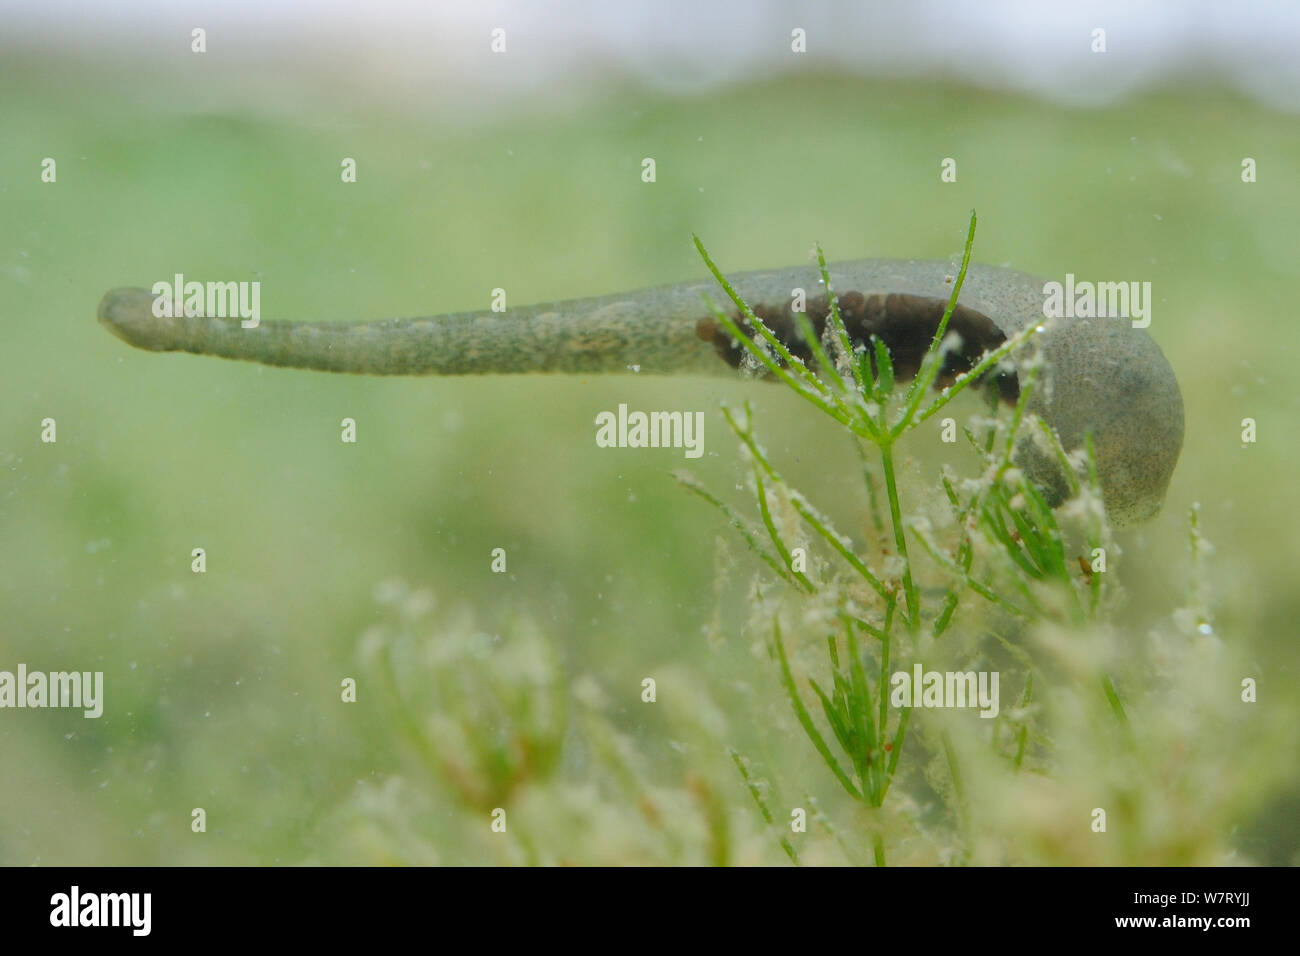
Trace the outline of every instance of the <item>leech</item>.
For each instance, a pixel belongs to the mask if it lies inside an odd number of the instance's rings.
[[[713,281],[698,281],[616,295],[569,300],[520,308],[357,323],[274,322],[243,329],[238,318],[155,317],[149,290],[123,287],[107,293],[99,305],[99,321],[128,344],[151,351],[183,351],[295,368],[377,375],[642,372],[736,375],[743,351],[707,312],[703,298],[724,299]],[[1147,519],[1159,511],[1183,441],[1183,405],[1175,375],[1154,340],[1122,318],[1044,319],[1043,281],[1009,270],[971,265],[949,328],[961,341],[947,353],[939,387],[974,365],[981,355],[1032,324],[1045,326],[1036,339],[1044,364],[1029,406],[1052,427],[1067,450],[1080,448],[1091,430],[1100,481],[1110,519],[1117,526]],[[829,266],[840,312],[855,342],[877,336],[889,349],[899,379],[914,374],[950,297],[953,268],[943,261],[862,260]],[[807,314],[820,334],[829,308],[815,265],[745,273],[728,277],[740,295],[797,357],[809,358],[791,311],[793,289],[807,290]],[[1065,481],[1054,456],[1031,442],[1020,443],[1016,463],[1057,502],[1065,497]],[[1019,390],[1015,371],[1003,367],[989,376],[1001,399],[1014,402]]]

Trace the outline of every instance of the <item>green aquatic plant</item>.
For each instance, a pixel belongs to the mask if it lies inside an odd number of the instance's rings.
[[[1271,756],[1295,744],[1294,721],[1276,720],[1262,734],[1235,694],[1243,665],[1215,633],[1208,547],[1192,514],[1193,585],[1188,603],[1141,636],[1116,623],[1118,556],[1091,441],[1070,452],[1033,408],[1045,367],[1029,326],[953,374],[946,357],[958,346],[946,332],[966,276],[976,223],[972,215],[962,262],[935,334],[914,366],[904,366],[880,339],[852,342],[819,250],[827,308],[821,335],[806,316],[793,316],[803,338],[775,334],[700,251],[738,311],[712,310],[712,321],[745,352],[744,368],[778,379],[832,420],[859,457],[866,515],[855,537],[844,533],[844,501],[823,509],[797,489],[759,439],[752,407],[723,410],[748,470],[753,517],[687,473],[677,480],[717,509],[763,565],[751,589],[751,620],[770,658],[755,673],[702,675],[676,664],[657,669],[665,700],[633,716],[603,676],[567,669],[553,639],[520,614],[496,629],[469,613],[435,616],[428,594],[393,585],[379,595],[393,620],[371,628],[360,643],[365,686],[378,689],[385,740],[401,741],[404,760],[358,790],[322,823],[322,854],[374,862],[639,863],[1069,864],[1220,863],[1233,859],[1232,828],[1265,799],[1283,772]],[[898,700],[899,676],[932,668],[1002,672],[1003,701],[982,719],[970,709],[932,709],[924,699]],[[956,435],[957,396],[977,385],[993,385],[1012,368],[1017,390],[989,387],[961,431],[973,457],[964,475],[949,462],[929,484],[908,462],[935,424]],[[712,634],[729,629],[724,580],[731,562],[720,559]],[[1054,465],[1060,487],[1039,484],[1045,470],[1022,468],[1027,448]],[[737,688],[764,720],[728,720]],[[802,753],[826,769],[809,777]]]
[[[813,361],[805,362],[757,315],[724,277],[697,236],[701,256],[738,311],[739,320],[713,305],[714,318],[747,353],[754,368],[775,378],[840,425],[863,457],[865,488],[884,561],[874,562],[781,475],[755,435],[752,411],[722,410],[750,465],[759,521],[747,521],[687,473],[677,475],[684,486],[719,509],[776,577],[819,612],[814,627],[825,647],[825,679],[807,678],[805,692],[797,679],[779,613],[771,616],[770,649],[797,723],[847,795],[872,809],[883,806],[903,757],[912,706],[890,707],[891,668],[953,657],[942,645],[968,595],[975,595],[996,617],[1015,623],[1053,621],[1077,627],[1098,620],[1106,593],[1105,554],[1114,552],[1089,441],[1083,454],[1069,455],[1047,423],[1028,411],[1041,364],[1022,354],[1044,328],[1028,327],[985,355],[932,396],[949,352],[961,346],[946,336],[969,266],[977,219],[972,212],[960,269],[938,326],[907,388],[896,388],[895,360],[881,338],[853,344],[846,330],[823,254],[817,251],[828,311],[824,334],[818,335],[805,312],[794,312],[802,344]],[[942,539],[929,518],[903,500],[897,449],[966,389],[1018,360],[1019,394],[1008,416],[985,418],[963,432],[984,463],[982,473],[962,483],[946,473],[939,481],[949,521]],[[1048,501],[1050,490],[1038,487],[1012,460],[1025,441],[1034,442],[1057,461],[1072,502],[1061,518]],[[1024,761],[1030,726],[1022,720],[1013,733],[1011,758],[1017,767]],[[1099,688],[1118,722],[1124,721],[1123,706],[1110,678],[1102,675]],[[1072,551],[1062,521],[1071,518],[1077,546],[1086,546],[1087,558]],[[873,858],[885,862],[884,833],[872,833]],[[1032,700],[1032,676],[1025,677],[1020,710]],[[751,775],[737,752],[734,758],[749,786]],[[766,821],[774,815],[751,786]],[[959,785],[955,762],[950,759],[952,782]],[[823,552],[810,562],[814,541]]]
[[[319,825],[320,860],[385,864],[503,863],[512,865],[603,864],[685,865],[756,862],[757,834],[727,806],[727,778],[705,761],[668,768],[651,760],[618,723],[614,699],[594,674],[567,671],[556,645],[527,614],[514,613],[496,622],[466,606],[441,608],[430,590],[387,580],[375,588],[380,617],[359,639],[357,653],[363,691],[372,701],[384,741],[398,758],[371,779],[359,780],[352,795],[326,815]],[[678,690],[649,719],[658,734],[675,739],[693,755],[715,752],[726,722],[697,678],[678,667],[659,670],[660,680]]]

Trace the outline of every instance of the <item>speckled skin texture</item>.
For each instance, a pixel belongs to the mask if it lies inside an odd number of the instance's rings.
[[[153,317],[150,291],[124,288],[110,291],[100,303],[99,319],[109,330],[134,346],[155,351],[184,351],[300,368],[369,374],[489,374],[539,372],[586,373],[609,372],[737,374],[696,331],[697,321],[707,313],[702,296],[730,305],[715,282],[710,280],[511,309],[359,323],[263,323],[255,329],[242,329],[238,319]],[[1183,441],[1183,405],[1176,378],[1154,339],[1125,319],[1043,319],[1043,280],[1003,269],[971,265],[959,299],[962,305],[989,318],[1008,337],[1034,323],[1046,325],[1036,340],[1046,362],[1030,406],[1055,429],[1067,451],[1082,446],[1086,430],[1093,432],[1101,485],[1112,522],[1118,526],[1147,519],[1159,511]],[[944,261],[864,260],[829,266],[834,292],[901,293],[947,300],[957,268]],[[793,268],[728,276],[747,303],[783,306],[797,286],[811,298],[824,293],[815,264]],[[1056,500],[1065,485],[1054,460],[1029,441],[1016,448],[1017,463]]]

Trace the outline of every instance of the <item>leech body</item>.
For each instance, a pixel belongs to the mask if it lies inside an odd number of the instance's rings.
[[[358,323],[262,323],[254,329],[242,329],[239,319],[153,316],[153,294],[137,287],[111,290],[100,303],[99,320],[127,343],[152,351],[182,351],[298,368],[377,375],[630,372],[734,375],[739,353],[708,316],[702,296],[730,305],[712,280],[510,309]],[[1092,431],[1101,485],[1112,523],[1129,524],[1157,513],[1183,442],[1183,405],[1176,378],[1156,343],[1142,330],[1119,318],[1043,319],[1043,280],[1003,269],[972,265],[966,275],[953,325],[976,355],[1033,324],[1046,326],[1036,339],[1046,361],[1030,405],[1056,432],[1068,451],[1082,446],[1085,432]],[[848,326],[881,337],[905,374],[912,343],[927,341],[951,293],[954,267],[943,261],[865,260],[830,265],[831,281]],[[788,313],[793,289],[804,288],[810,303],[824,291],[815,264],[788,269],[742,273],[728,277],[741,296],[774,331]],[[1021,443],[1016,460],[1036,482],[1060,498],[1063,483],[1054,459],[1030,443]],[[1002,398],[1013,398],[1014,383],[1001,382]]]

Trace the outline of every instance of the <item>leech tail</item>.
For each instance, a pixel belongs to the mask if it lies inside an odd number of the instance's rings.
[[[181,351],[293,368],[372,375],[459,375],[539,372],[584,373],[642,371],[655,374],[688,371],[726,373],[696,333],[695,320],[705,309],[699,298],[686,312],[668,303],[656,304],[652,289],[637,296],[579,299],[500,312],[487,311],[364,322],[262,322],[255,328],[243,328],[239,319],[194,316],[160,317],[153,313],[154,295],[142,288],[118,288],[106,293],[98,308],[99,321],[118,337],[138,348],[154,351]]]

